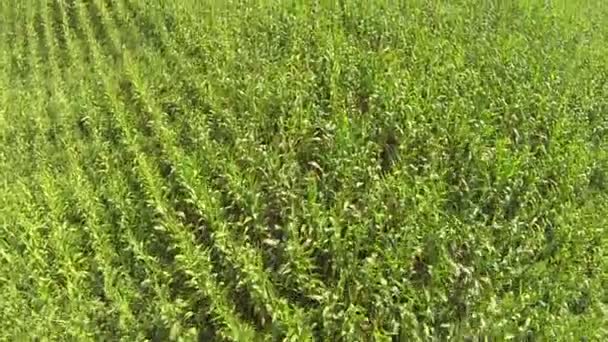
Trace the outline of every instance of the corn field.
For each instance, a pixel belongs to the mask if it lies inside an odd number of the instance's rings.
[[[294,341],[600,341],[608,339],[608,8],[602,1],[485,0],[331,1],[263,0],[0,0],[0,341]]]

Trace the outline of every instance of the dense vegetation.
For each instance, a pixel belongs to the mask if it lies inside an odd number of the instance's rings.
[[[608,11],[601,1],[506,1],[498,0],[394,1],[0,0],[0,340],[191,340],[394,341],[486,338],[528,340],[600,340],[608,338]]]

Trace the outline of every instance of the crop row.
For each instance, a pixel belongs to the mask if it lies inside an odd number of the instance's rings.
[[[467,336],[535,338],[605,336],[608,278],[607,227],[607,74],[602,12],[580,1],[580,8],[547,4],[461,1],[357,2],[250,1],[239,6],[232,1],[88,0],[17,0],[0,3],[0,192],[0,301],[1,337],[47,336],[52,339],[205,340],[371,340],[442,339]]]

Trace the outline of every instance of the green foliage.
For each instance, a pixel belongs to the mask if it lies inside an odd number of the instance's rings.
[[[248,341],[569,340],[603,340],[608,338],[608,61],[607,7],[592,1],[378,1],[8,0],[0,4],[0,340]]]

